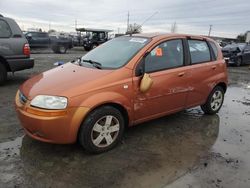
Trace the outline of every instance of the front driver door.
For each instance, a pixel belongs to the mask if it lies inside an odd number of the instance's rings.
[[[162,115],[178,111],[184,108],[187,95],[187,86],[186,79],[188,76],[184,62],[183,42],[182,39],[176,39],[159,43],[145,58],[145,72],[149,74],[153,81],[153,85],[151,87],[147,92],[143,93],[139,90],[139,88],[141,77],[133,77],[134,84],[135,94],[134,106],[135,116],[135,123],[139,123],[147,120],[162,116]]]

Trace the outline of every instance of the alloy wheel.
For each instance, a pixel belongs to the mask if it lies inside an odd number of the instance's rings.
[[[91,135],[91,139],[93,144],[98,147],[107,147],[113,143],[116,139],[119,133],[120,128],[120,124],[117,118],[111,115],[107,115],[102,117],[94,124]]]
[[[223,95],[221,91],[220,90],[216,90],[211,99],[211,103],[210,104],[213,111],[214,111],[218,110],[221,106],[223,101]]]

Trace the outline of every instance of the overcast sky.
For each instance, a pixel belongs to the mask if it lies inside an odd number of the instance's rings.
[[[209,25],[213,25],[211,35],[217,36],[234,37],[250,29],[250,0],[145,0],[141,1],[131,0],[46,0],[0,0],[0,14],[14,18],[18,23],[22,29],[33,28],[41,28],[47,31],[49,28],[61,31],[74,31],[75,27],[75,20],[77,20],[77,27],[83,27],[113,29],[116,33],[118,30],[123,33],[126,29],[127,16],[128,10],[130,13],[130,23],[135,23],[142,24],[149,17],[154,14],[152,18],[145,22],[142,28],[144,32],[170,32],[171,26],[176,21],[178,33],[186,33],[208,35]]]

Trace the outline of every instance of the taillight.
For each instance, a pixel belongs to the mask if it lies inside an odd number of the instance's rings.
[[[25,44],[23,48],[23,54],[27,56],[30,56],[30,49],[29,44]]]

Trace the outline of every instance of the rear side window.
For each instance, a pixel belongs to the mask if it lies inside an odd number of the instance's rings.
[[[48,36],[48,34],[46,33],[37,33],[37,36],[43,38],[49,37]]]
[[[211,60],[209,48],[206,42],[205,41],[197,40],[188,40],[189,47],[191,58],[191,63],[194,64],[205,62],[207,62]]]
[[[0,20],[0,38],[9,38],[11,35],[11,30],[9,26],[4,20]]]
[[[217,59],[218,55],[218,49],[214,42],[209,42],[209,43],[211,46],[215,56],[215,59]]]

